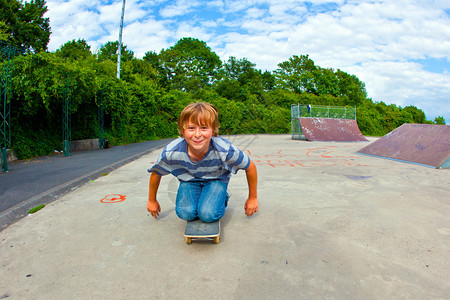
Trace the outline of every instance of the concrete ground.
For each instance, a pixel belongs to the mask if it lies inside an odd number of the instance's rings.
[[[368,142],[356,143],[311,142],[291,140],[289,135],[243,135],[228,137],[233,143],[248,153],[258,168],[260,210],[255,216],[245,217],[243,207],[247,194],[245,173],[241,171],[231,179],[229,188],[232,195],[222,223],[221,243],[217,245],[207,242],[194,242],[190,245],[185,244],[183,236],[185,222],[178,219],[173,210],[178,181],[172,177],[164,176],[158,193],[163,212],[158,220],[153,219],[146,210],[149,175],[145,171],[158,157],[159,150],[146,155],[110,173],[80,187],[0,232],[0,299],[202,299],[450,299],[450,169],[437,169],[356,154]]]
[[[107,149],[88,151],[74,151],[71,156],[65,157],[61,154],[41,157],[8,163],[9,173],[0,173],[0,231],[11,224],[24,217],[30,209],[38,205],[47,204],[53,201],[84,184],[99,177],[103,174],[111,171],[159,148],[171,141],[173,139],[164,139],[111,147]]]

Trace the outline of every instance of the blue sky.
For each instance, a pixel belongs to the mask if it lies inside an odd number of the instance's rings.
[[[277,65],[295,55],[308,54],[317,65],[326,68],[340,69],[356,76],[365,83],[368,95],[373,101],[402,106],[413,105],[423,110],[429,120],[442,115],[450,125],[450,0],[340,0],[336,1],[314,0],[308,1],[286,0],[173,0],[126,0],[123,43],[140,58],[148,51],[160,51],[171,46],[182,37],[194,37],[206,42],[209,47],[225,61],[231,56],[248,59],[260,69],[272,71],[277,69]],[[53,52],[66,42],[75,39],[85,39],[94,52],[105,42],[117,40],[118,36],[122,0],[113,1],[71,0],[47,0],[52,31],[49,49]]]

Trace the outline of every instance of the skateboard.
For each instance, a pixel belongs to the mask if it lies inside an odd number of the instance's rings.
[[[208,239],[213,241],[213,243],[218,244],[220,241],[220,220],[212,223],[206,223],[199,220],[195,220],[193,221],[188,221],[186,227],[184,236],[187,244],[191,244],[193,239]]]

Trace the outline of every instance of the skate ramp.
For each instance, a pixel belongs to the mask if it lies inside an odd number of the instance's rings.
[[[368,141],[361,133],[357,124],[356,120],[346,119],[318,118],[300,118],[300,122],[301,128],[306,139],[310,141],[332,141],[341,142],[364,141]]]
[[[442,125],[418,124],[404,124],[399,127],[388,134],[358,151],[358,153],[403,161],[420,164],[437,168],[450,168],[450,126]]]

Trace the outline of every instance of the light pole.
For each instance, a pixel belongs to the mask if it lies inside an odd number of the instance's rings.
[[[120,27],[119,32],[118,48],[118,52],[117,71],[117,78],[120,79],[121,60],[122,39],[123,24],[125,5],[125,1],[127,0],[123,0],[122,10],[121,15]]]

